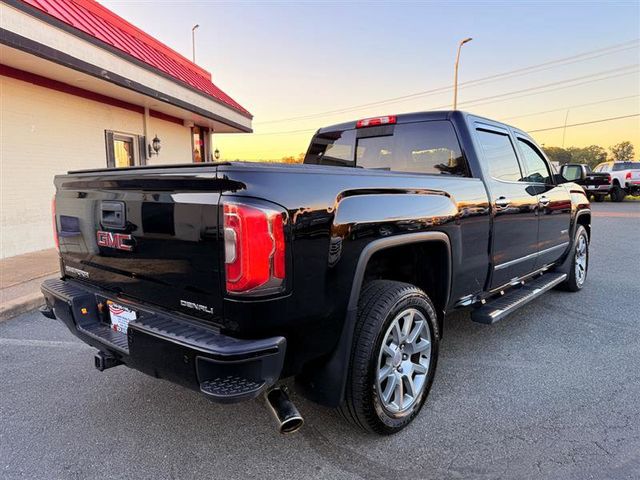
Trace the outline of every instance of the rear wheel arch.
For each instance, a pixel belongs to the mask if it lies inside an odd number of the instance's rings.
[[[389,249],[421,244],[428,245],[438,245],[445,254],[444,264],[448,267],[444,277],[444,294],[437,301],[438,330],[442,336],[442,329],[443,313],[448,302],[451,285],[452,271],[452,261],[451,244],[448,236],[442,232],[419,232],[378,239],[368,244],[360,254],[354,274],[348,306],[344,323],[340,338],[334,351],[320,364],[316,363],[300,375],[296,379],[305,396],[318,403],[332,407],[338,407],[342,402],[344,397],[349,363],[352,349],[358,309],[358,302],[367,277],[367,268],[371,259],[379,252],[390,251]],[[427,295],[432,295],[427,291]]]
[[[448,236],[441,232],[422,232],[381,239],[373,242],[366,247],[361,254],[354,277],[349,303],[349,309],[356,309],[362,289],[367,282],[373,280],[394,280],[411,284],[423,290],[429,295],[435,305],[440,321],[448,303],[451,285],[452,266],[451,245]],[[429,265],[428,269],[415,269],[418,260],[421,265]]]

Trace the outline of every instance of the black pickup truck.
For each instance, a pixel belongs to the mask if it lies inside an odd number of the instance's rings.
[[[433,380],[448,312],[468,307],[473,321],[492,324],[554,286],[577,292],[583,287],[587,273],[591,214],[585,190],[555,173],[541,149],[523,130],[455,110],[371,118],[323,128],[314,135],[303,165],[235,163],[140,167],[70,172],[55,178],[54,224],[60,252],[61,278],[44,282],[45,316],[62,320],[75,336],[98,349],[94,363],[101,370],[122,364],[196,390],[216,402],[235,402],[265,395],[283,432],[295,431],[303,420],[281,386],[281,379],[312,401],[340,409],[347,419],[367,430],[383,434],[398,432],[415,418],[425,401]]]
[[[560,166],[560,175],[566,180],[571,181],[583,187],[588,197],[593,199],[597,202],[602,202],[609,193],[612,187],[612,179],[610,173],[598,172],[594,172],[588,164],[569,163]]]

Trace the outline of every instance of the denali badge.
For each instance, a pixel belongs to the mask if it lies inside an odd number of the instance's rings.
[[[68,266],[65,265],[65,271],[68,273],[84,278],[89,278],[89,273],[83,270]]]
[[[213,314],[213,309],[212,307],[208,307],[204,305],[198,304],[188,301],[184,300],[180,300],[180,305],[184,307],[190,308],[195,310],[204,312],[209,314]]]
[[[125,251],[133,251],[133,245],[124,242],[131,242],[134,240],[130,234],[115,233],[103,231],[96,231],[97,242],[98,246],[99,246],[117,249]]]

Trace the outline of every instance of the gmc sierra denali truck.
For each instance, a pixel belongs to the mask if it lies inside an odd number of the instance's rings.
[[[136,167],[72,172],[55,177],[54,225],[60,253],[61,279],[44,281],[45,315],[62,320],[75,336],[98,349],[94,362],[100,371],[121,364],[188,387],[217,402],[237,402],[264,394],[283,432],[295,431],[303,421],[279,380],[294,377],[285,383],[313,401],[339,409],[348,420],[369,431],[389,435],[408,425],[418,414],[432,385],[448,312],[468,307],[473,321],[492,324],[553,287],[579,291],[587,276],[591,213],[583,188],[555,174],[540,147],[522,130],[456,110],[377,117],[321,128],[313,137],[303,165],[236,163]]]

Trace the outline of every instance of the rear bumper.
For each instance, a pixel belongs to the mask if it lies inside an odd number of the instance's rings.
[[[608,183],[603,185],[589,185],[585,186],[585,190],[588,192],[593,193],[608,193],[611,187]]]
[[[41,287],[47,304],[75,336],[128,366],[158,378],[162,378],[198,391],[217,402],[230,403],[254,398],[272,385],[279,379],[284,361],[286,342],[284,337],[246,340],[238,339],[222,334],[218,329],[162,311],[118,299],[74,281],[56,280],[46,280]],[[129,323],[127,334],[114,331],[110,328],[108,308],[100,308],[100,304],[105,305],[106,300],[112,300],[137,312],[137,319]]]

